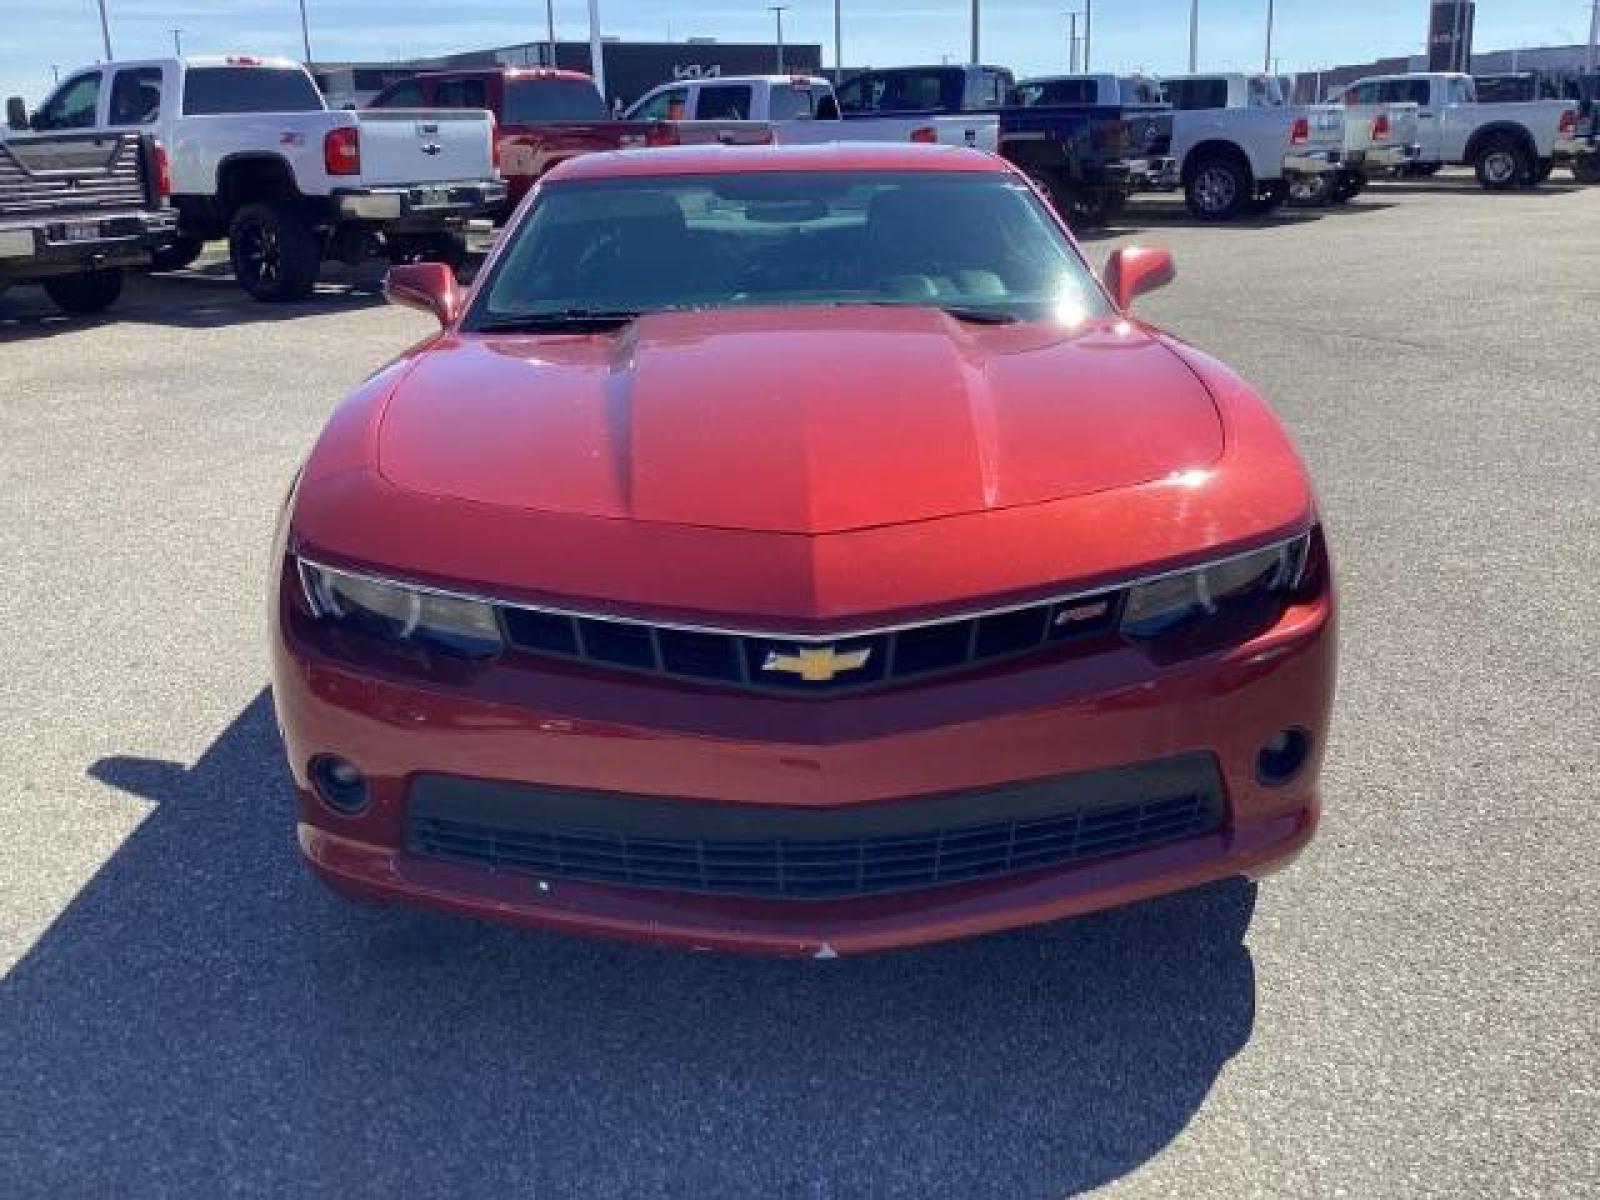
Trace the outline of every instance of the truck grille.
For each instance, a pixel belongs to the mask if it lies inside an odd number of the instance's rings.
[[[38,215],[59,216],[72,213],[148,207],[149,203],[141,161],[144,145],[134,133],[102,136],[66,135],[0,143],[0,218],[25,218]]]
[[[790,899],[845,899],[927,888],[1059,867],[1196,836],[1221,826],[1224,804],[1215,765],[1208,755],[1194,754],[1153,764],[909,800],[820,810],[668,800],[434,776],[421,776],[410,786],[405,845],[414,854],[540,877],[707,894]]]

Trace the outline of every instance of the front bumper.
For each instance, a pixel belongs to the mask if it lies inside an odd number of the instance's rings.
[[[1282,170],[1285,175],[1318,175],[1343,169],[1345,156],[1342,150],[1318,151],[1292,152],[1285,155],[1282,161]]]
[[[147,265],[152,252],[176,234],[177,216],[173,210],[139,211],[129,213],[87,214],[15,224],[0,224],[0,278],[12,281],[76,273],[93,269]]]
[[[421,185],[334,190],[333,196],[338,213],[344,218],[372,223],[424,219],[456,220],[471,217],[503,205],[507,197],[507,184],[501,180],[475,180]]]
[[[624,678],[574,667],[492,667],[469,691],[383,677],[323,657],[297,640],[280,601],[274,666],[276,707],[298,793],[300,846],[316,874],[340,892],[545,928],[721,950],[824,957],[926,943],[1059,919],[1239,874],[1259,875],[1295,856],[1311,837],[1318,818],[1317,778],[1332,697],[1334,648],[1332,597],[1292,605],[1272,627],[1224,651],[1162,666],[1136,646],[1087,660],[1010,666],[946,681],[826,700],[778,698]],[[1199,755],[1215,765],[1221,819],[1196,836],[1036,870],[882,894],[806,899],[702,893],[492,868],[419,853],[410,816],[424,779],[445,776],[515,793],[517,786],[682,807],[691,826],[709,810],[827,821],[888,805],[903,813],[952,793],[1093,773],[1137,777],[1149,764]],[[370,782],[371,805],[357,816],[341,815],[316,797],[307,764],[324,752],[358,763]],[[1299,773],[1279,787],[1261,783],[1256,773],[1259,748],[1279,729],[1294,726],[1310,732],[1312,753]]]

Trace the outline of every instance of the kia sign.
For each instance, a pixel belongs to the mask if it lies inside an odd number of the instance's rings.
[[[1428,48],[1429,71],[1469,72],[1475,7],[1473,0],[1446,0],[1432,4]]]

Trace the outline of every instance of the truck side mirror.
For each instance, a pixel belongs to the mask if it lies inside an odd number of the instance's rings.
[[[26,104],[21,96],[10,96],[6,102],[6,121],[10,129],[24,131],[30,128]]]
[[[1105,283],[1121,311],[1127,311],[1135,297],[1170,283],[1176,276],[1175,264],[1170,252],[1162,248],[1133,246],[1116,249],[1109,258],[1103,276]]]
[[[384,295],[390,303],[432,313],[443,327],[452,324],[460,312],[463,295],[452,269],[443,263],[424,262],[390,267],[384,281]]]

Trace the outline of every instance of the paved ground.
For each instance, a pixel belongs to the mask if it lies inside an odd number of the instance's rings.
[[[270,310],[203,276],[140,284],[108,324],[56,320],[31,290],[0,297],[0,611],[6,679],[0,698],[0,1193],[8,1197],[485,1196],[1049,1197],[1105,1184],[1125,1195],[1553,1196],[1600,1189],[1600,969],[1597,965],[1600,499],[1600,189],[1497,196],[1449,185],[1380,189],[1344,213],[1246,228],[1197,228],[1147,209],[1148,237],[1177,250],[1181,280],[1148,310],[1241,368],[1273,395],[1318,473],[1342,574],[1344,667],[1323,834],[1307,860],[1257,889],[1240,883],[1038,931],[872,960],[794,965],[688,956],[549,938],[424,916],[353,911],[321,893],[297,866],[267,698],[261,608],[269,523],[290,471],[342,389],[428,328],[425,320],[338,285],[306,309]]]

